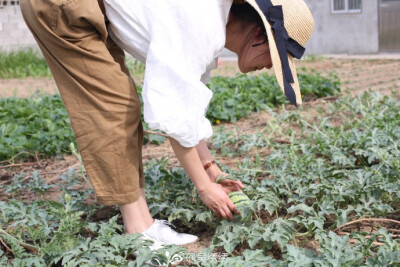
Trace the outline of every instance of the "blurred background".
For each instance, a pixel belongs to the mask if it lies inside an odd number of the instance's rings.
[[[387,53],[400,52],[400,0],[305,0],[314,16],[316,28],[312,37],[307,46],[306,54],[346,54],[350,55]],[[0,48],[7,51],[12,50],[16,50],[27,47],[37,47],[33,37],[27,28],[23,20],[19,7],[19,1],[11,0],[0,0]],[[234,55],[228,51],[224,51],[221,57],[232,57]]]

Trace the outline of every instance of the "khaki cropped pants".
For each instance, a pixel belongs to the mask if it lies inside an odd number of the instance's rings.
[[[108,36],[105,18],[97,0],[21,0],[20,4],[22,13],[27,25],[33,34],[50,68],[58,87],[63,101],[67,110],[88,177],[95,191],[98,202],[106,205],[123,204],[135,202],[139,196],[139,188],[144,188],[144,181],[142,161],[143,126],[142,128],[140,103],[134,82],[130,76],[124,60],[124,52]]]

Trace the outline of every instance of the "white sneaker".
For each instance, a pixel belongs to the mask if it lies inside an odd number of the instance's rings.
[[[152,224],[150,228],[143,232],[142,234],[151,238],[155,238],[163,244],[172,245],[172,244],[177,245],[184,245],[192,243],[197,241],[198,237],[194,235],[182,233],[177,233],[176,231],[172,230],[170,226],[176,227],[174,225],[165,220],[161,220],[155,219],[154,223]]]

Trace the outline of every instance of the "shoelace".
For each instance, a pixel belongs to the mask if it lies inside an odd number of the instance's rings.
[[[175,228],[177,227],[173,224],[166,220],[159,220],[160,222],[168,226],[171,226]]]

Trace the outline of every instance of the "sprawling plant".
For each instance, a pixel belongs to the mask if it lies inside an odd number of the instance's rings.
[[[28,99],[12,97],[0,99],[0,161],[5,160],[13,161],[40,156],[51,156],[68,153],[70,143],[75,141],[70,122],[62,101],[60,95],[46,95],[34,94]],[[273,77],[265,74],[261,76],[251,76],[241,75],[234,78],[218,77],[212,78],[209,86],[214,93],[207,116],[212,122],[219,121],[234,121],[247,115],[251,112],[263,110],[270,106],[274,106],[286,103],[285,97],[280,90]],[[319,97],[336,94],[340,87],[337,78],[332,81],[317,74],[300,74],[299,78],[307,97]],[[158,135],[150,134],[145,136],[145,142],[161,143],[166,139]],[[144,128],[148,131],[148,126],[144,122]],[[138,91],[141,92],[141,86],[137,85]]]
[[[204,205],[189,178],[181,168],[168,168],[168,159],[147,161],[145,168],[147,198],[152,216],[172,221],[182,229],[190,229],[195,233],[207,231],[213,235],[211,245],[195,257],[183,248],[171,246],[152,253],[148,248],[149,243],[139,239],[137,235],[124,235],[122,226],[115,216],[106,221],[91,221],[92,214],[100,207],[83,204],[93,191],[75,191],[74,186],[85,181],[82,172],[73,169],[62,175],[60,184],[47,185],[38,173],[32,173],[29,181],[25,181],[26,174],[15,175],[14,182],[5,185],[3,190],[12,196],[8,202],[0,202],[0,238],[9,248],[0,253],[0,264],[6,266],[48,266],[54,264],[69,266],[143,266],[146,259],[153,257],[170,261],[177,256],[190,258],[192,264],[199,266],[400,266],[400,243],[398,238],[400,198],[400,103],[395,96],[389,97],[369,92],[354,98],[342,98],[332,103],[322,103],[316,115],[307,117],[306,107],[295,110],[268,110],[273,116],[266,126],[251,134],[242,134],[238,128],[229,130],[225,127],[216,126],[214,138],[210,140],[212,149],[238,160],[234,169],[220,164],[225,171],[241,179],[246,186],[244,192],[251,198],[251,203],[240,208],[241,215],[236,215],[236,222],[226,221],[215,217]],[[59,187],[62,194],[59,202],[44,200],[42,196],[54,187]],[[25,203],[19,199],[20,194],[27,191],[36,194],[41,200]],[[131,254],[138,249],[142,255],[135,259]],[[224,257],[215,258],[216,253],[223,253]],[[286,141],[276,143],[276,138]],[[268,152],[261,150],[268,146]],[[164,254],[167,249],[169,258]]]

